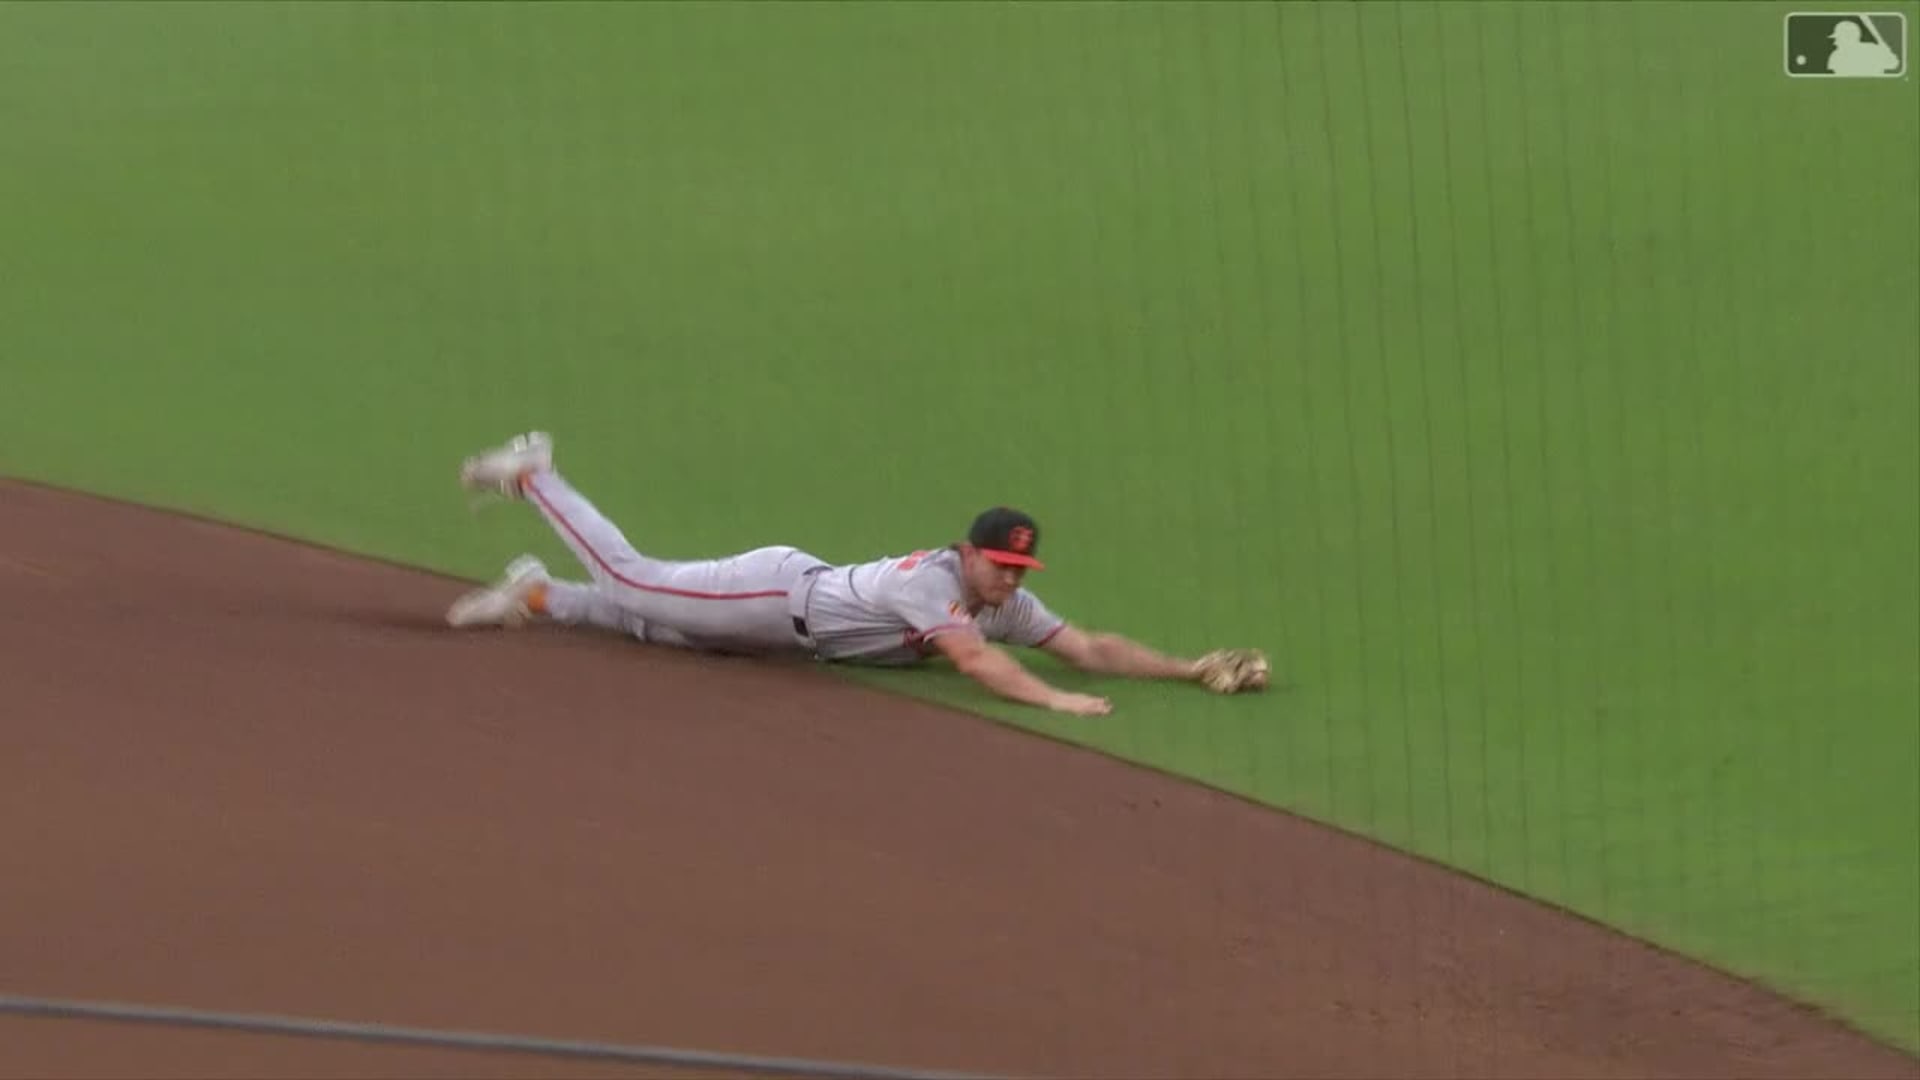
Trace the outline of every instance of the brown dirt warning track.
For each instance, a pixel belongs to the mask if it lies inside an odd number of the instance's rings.
[[[1428,864],[1204,788],[936,706],[898,699],[805,668],[678,653],[583,633],[454,634],[438,621],[462,583],[201,521],[0,481],[0,993],[692,1048],[1018,1076],[1145,1077],[1916,1077],[1916,1062],[1743,983]],[[0,1015],[0,1077],[693,1076],[633,1065]]]

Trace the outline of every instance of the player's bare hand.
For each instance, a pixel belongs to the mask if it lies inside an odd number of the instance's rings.
[[[1078,715],[1108,715],[1112,709],[1111,702],[1105,698],[1089,695],[1063,692],[1057,696],[1050,706],[1053,710]]]

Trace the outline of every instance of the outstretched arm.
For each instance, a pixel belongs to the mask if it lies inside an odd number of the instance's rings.
[[[1258,649],[1218,649],[1196,659],[1170,657],[1114,633],[1085,633],[1070,627],[1063,627],[1041,643],[1041,647],[1083,671],[1139,678],[1197,682],[1213,693],[1230,694],[1263,689],[1268,685],[1270,664]]]
[[[1067,625],[1046,641],[1042,648],[1074,667],[1086,672],[1135,678],[1186,681],[1196,681],[1200,678],[1199,661],[1166,655],[1118,634],[1102,632],[1085,632]]]
[[[933,639],[934,643],[954,664],[957,670],[999,695],[1008,699],[1054,710],[1082,715],[1104,715],[1112,709],[1107,699],[1060,690],[1029,672],[1015,659],[986,642],[978,633],[954,631],[940,634]]]

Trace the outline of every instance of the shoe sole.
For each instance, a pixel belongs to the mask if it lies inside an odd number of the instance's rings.
[[[501,446],[463,460],[460,476],[460,486],[477,494],[513,498],[519,497],[517,492],[508,490],[507,476],[516,476],[533,469],[551,469],[552,441],[550,436],[542,432],[530,432],[513,438]],[[489,470],[488,461],[497,458],[516,458],[522,460],[512,469]],[[508,475],[482,481],[475,475],[484,471],[496,471]]]

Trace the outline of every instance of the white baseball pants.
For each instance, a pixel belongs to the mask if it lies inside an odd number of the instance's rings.
[[[547,615],[556,622],[620,630],[650,642],[722,652],[759,653],[808,651],[794,631],[788,596],[807,570],[826,565],[822,560],[791,546],[770,546],[711,560],[669,561],[642,555],[604,514],[553,470],[527,476],[522,490],[592,576],[592,585],[555,581],[547,592]]]

